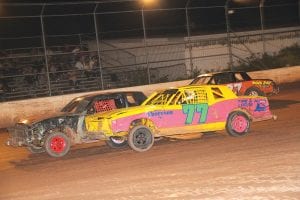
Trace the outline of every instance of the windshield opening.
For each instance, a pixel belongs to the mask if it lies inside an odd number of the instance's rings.
[[[75,113],[79,113],[83,112],[86,108],[90,101],[84,98],[79,97],[74,99],[65,106],[61,111],[62,112]]]
[[[158,93],[149,100],[146,104],[147,105],[164,105],[168,103],[171,98],[173,98],[176,93],[177,93],[178,89],[171,89],[163,91],[159,93]]]
[[[193,80],[190,84],[193,85],[202,85],[209,84],[209,82],[211,78],[211,76],[200,76],[202,77],[198,77]]]

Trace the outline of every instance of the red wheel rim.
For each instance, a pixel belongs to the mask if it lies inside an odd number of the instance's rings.
[[[53,152],[58,153],[62,153],[64,150],[66,146],[66,142],[64,138],[60,136],[56,136],[52,138],[50,142],[50,147]]]
[[[235,116],[232,121],[231,125],[234,130],[235,131],[239,133],[243,133],[247,128],[248,127],[248,123],[247,119],[243,116]]]

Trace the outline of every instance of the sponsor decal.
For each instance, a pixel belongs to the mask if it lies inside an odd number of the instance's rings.
[[[241,107],[249,107],[253,106],[253,101],[250,99],[241,99],[243,100],[238,100],[238,106]]]
[[[261,112],[266,111],[268,107],[267,102],[267,101],[262,99],[254,100],[248,99],[244,99],[242,100],[238,100],[238,106],[242,108],[248,108],[254,106],[255,106],[255,107],[254,111]]]
[[[173,111],[155,111],[153,112],[149,112],[147,113],[148,117],[159,117],[160,118],[165,115],[173,115]]]
[[[254,81],[252,82],[253,84],[254,85],[262,87],[269,87],[272,83],[272,81]]]
[[[242,86],[242,83],[235,83],[231,84],[227,84],[227,87],[231,89],[235,94],[239,94],[238,93],[240,90]]]
[[[268,107],[266,101],[264,100],[255,100],[256,104],[257,102],[256,107],[254,111],[263,112],[261,111],[266,111]]]

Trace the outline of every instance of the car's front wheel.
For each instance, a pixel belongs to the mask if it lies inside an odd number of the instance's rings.
[[[229,114],[226,125],[226,129],[229,134],[229,135],[237,137],[243,136],[248,134],[250,126],[250,120],[248,116],[243,112],[239,111],[236,111]]]
[[[128,142],[127,144],[127,141],[125,137],[110,137],[109,140],[107,140],[105,141],[107,145],[111,147],[112,148],[123,148],[123,147],[127,146]]]
[[[65,155],[69,152],[71,144],[68,136],[61,132],[53,132],[48,135],[45,141],[45,149],[48,154],[53,157],[61,157]]]
[[[154,140],[154,136],[151,130],[146,126],[142,125],[138,125],[131,130],[128,135],[128,143],[130,147],[134,150],[139,152],[143,152],[148,150],[153,146]]]

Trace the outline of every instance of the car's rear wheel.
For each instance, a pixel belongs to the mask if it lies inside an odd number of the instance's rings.
[[[107,145],[111,147],[112,148],[123,148],[123,147],[127,146],[128,142],[127,144],[127,141],[125,137],[110,137],[109,140],[107,140],[105,141]]]
[[[154,136],[151,130],[146,126],[142,125],[138,125],[131,130],[128,136],[128,143],[130,147],[134,150],[139,152],[143,152],[148,150],[153,146],[154,140]]]
[[[235,111],[235,112],[230,113],[227,120],[226,127],[227,132],[232,136],[237,137],[243,136],[248,134],[250,126],[250,120],[248,116],[243,112],[239,111]]]
[[[254,87],[250,87],[252,88],[247,89],[245,93],[245,95],[250,96],[265,96],[264,92],[260,90],[261,89]]]
[[[32,153],[41,153],[45,152],[45,148],[40,146],[28,146],[27,149]]]
[[[61,157],[65,155],[69,152],[71,144],[69,139],[68,136],[63,133],[59,132],[53,132],[48,135],[45,141],[45,149],[48,154],[53,157]]]

